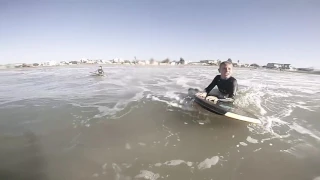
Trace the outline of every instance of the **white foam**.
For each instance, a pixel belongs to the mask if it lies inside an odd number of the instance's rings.
[[[319,157],[320,153],[319,148],[316,147],[308,143],[304,142],[303,143],[296,145],[286,150],[282,150],[282,152],[285,152],[290,154],[298,158],[304,158],[312,156],[317,157]]]
[[[186,89],[190,88],[189,87],[189,85],[187,83],[190,81],[192,81],[192,79],[189,79],[183,76],[180,76],[180,77],[176,79],[176,83]]]
[[[284,135],[280,135],[276,133],[273,132],[272,136],[273,134],[273,136],[269,138],[267,138],[261,139],[261,143],[263,143],[265,141],[275,139],[281,139],[290,137],[290,134]]]
[[[259,148],[255,150],[252,152],[256,152],[261,150],[263,148]]]
[[[166,97],[170,99],[174,99],[178,101],[179,99],[179,98],[175,92],[176,91],[169,91],[165,92],[164,98],[165,97]]]
[[[318,140],[320,140],[320,137],[314,134],[314,133],[307,129],[301,126],[296,123],[292,123],[294,124],[290,125],[291,128],[298,132],[302,134],[305,134],[309,135],[314,138]],[[320,134],[319,131],[318,134]]]
[[[111,108],[103,106],[95,105],[90,106],[93,107],[98,107],[100,114],[97,114],[93,117],[95,118],[99,118],[103,117],[107,115],[111,116],[116,114],[118,112],[126,108],[127,105],[131,102],[141,100],[143,96],[143,92],[137,92],[134,97],[121,101],[119,101]]]
[[[244,142],[240,142],[240,143],[242,146],[246,146],[248,145]]]
[[[297,104],[300,104],[303,105],[307,103],[303,102],[297,102]]]
[[[248,136],[246,140],[251,143],[255,144],[258,143],[258,140],[251,138],[253,137]]]
[[[107,163],[103,164],[102,168],[105,170],[107,166]]]
[[[266,132],[261,132],[259,133],[264,133],[269,132],[273,133],[273,129],[271,129],[277,126],[285,125],[289,124],[288,123],[284,121],[283,121],[277,117],[273,116],[269,116],[265,117],[259,118],[264,122],[266,123],[264,125],[265,129],[259,129]],[[257,130],[256,128],[255,130]]]
[[[129,143],[126,143],[125,148],[129,150],[130,148],[131,150],[131,147]]]
[[[122,170],[116,163],[112,163],[112,166],[114,170],[116,173],[120,173]]]
[[[192,162],[187,162],[187,166],[191,167],[193,164]]]
[[[260,112],[258,113],[262,115],[266,114],[267,111],[262,107],[262,98],[265,94],[264,91],[259,90],[261,89],[250,88],[245,89],[239,90],[239,95],[237,99],[236,99],[234,103],[238,106],[244,109],[248,109],[248,110],[253,113]]]
[[[175,107],[182,108],[182,105],[177,104],[179,103],[164,100],[162,100],[158,97],[154,96],[151,96],[151,99],[154,101],[163,102],[170,106]]]
[[[146,170],[140,170],[140,174],[139,174],[134,177],[140,179],[155,180],[157,179],[161,176],[157,173],[154,173],[150,171]]]
[[[122,163],[122,167],[123,166],[126,168],[130,168],[132,165],[133,164]]]
[[[141,142],[137,144],[141,145],[139,146],[146,146],[146,144]]]
[[[250,132],[253,132],[254,130],[253,126],[252,128],[250,123],[247,127]]]
[[[187,164],[188,166],[192,166],[192,162],[187,162],[183,160],[170,160],[172,161],[168,161],[163,164],[165,164],[171,166],[176,166],[182,164]]]
[[[205,159],[205,160],[198,164],[198,169],[200,170],[202,170],[207,169],[212,167],[210,166],[213,166],[217,164],[219,160],[219,157],[217,156],[213,156],[213,157],[209,159],[210,158]]]
[[[312,112],[316,111],[313,109],[318,108],[318,107],[313,106],[313,107],[302,105],[304,104],[296,103],[298,104],[293,104],[290,106],[295,107],[296,107],[307,110],[311,112]]]

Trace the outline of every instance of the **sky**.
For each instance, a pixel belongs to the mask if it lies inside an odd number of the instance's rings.
[[[80,0],[0,0],[0,64],[15,63],[27,63],[51,61],[65,61],[78,60],[82,58],[95,59],[108,59],[121,58],[131,60],[135,58],[146,60],[152,58],[159,61],[168,58],[172,60],[177,60],[181,57],[188,61],[197,61],[207,59],[214,59],[239,61],[243,63],[257,63],[262,66],[270,62],[279,63],[290,63],[295,67],[311,67],[320,68],[320,0],[209,0],[204,1],[198,0]]]

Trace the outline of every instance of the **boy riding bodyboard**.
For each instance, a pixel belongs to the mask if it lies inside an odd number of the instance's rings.
[[[215,103],[218,101],[229,102],[233,102],[237,91],[238,86],[237,81],[232,75],[233,66],[231,62],[227,61],[225,61],[220,64],[218,71],[220,72],[220,75],[217,75],[209,85],[205,88],[205,92],[200,92],[196,93],[196,95],[206,99],[207,100],[214,101]],[[219,89],[213,89],[216,85]]]

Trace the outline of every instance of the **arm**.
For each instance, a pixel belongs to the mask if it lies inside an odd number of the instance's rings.
[[[216,76],[213,80],[209,85],[209,86],[205,88],[205,91],[207,94],[216,86],[217,82],[217,77],[219,76]]]
[[[233,100],[234,100],[237,93],[238,87],[237,81],[236,78],[233,82],[231,94],[230,92],[228,100],[229,98]]]

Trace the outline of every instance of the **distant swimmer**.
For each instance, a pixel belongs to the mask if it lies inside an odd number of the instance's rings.
[[[103,72],[102,66],[99,66],[99,69],[97,71],[99,75],[104,75],[104,70]]]
[[[233,102],[235,98],[237,92],[238,86],[237,81],[232,75],[233,66],[231,62],[227,61],[225,61],[220,64],[218,71],[220,72],[220,75],[217,75],[209,85],[209,86],[205,88],[205,92],[202,92],[196,93],[200,96],[207,99],[207,100],[216,101]],[[211,92],[216,85],[219,88],[215,91]]]

